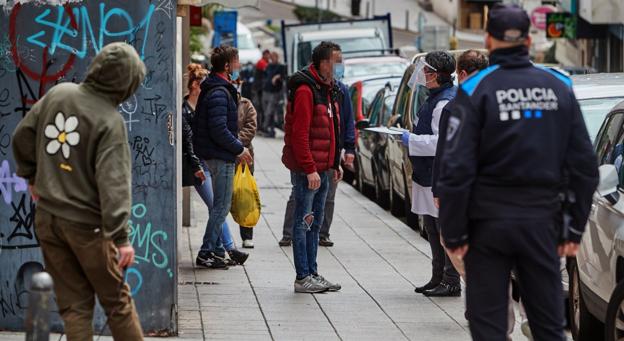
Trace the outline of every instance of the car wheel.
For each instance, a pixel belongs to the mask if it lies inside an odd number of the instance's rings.
[[[605,325],[605,329],[604,329],[606,336],[605,340],[609,341],[622,340],[624,339],[624,282],[620,282],[616,287],[612,295],[608,305]]]
[[[578,266],[575,259],[570,266],[570,272],[569,293],[570,297],[569,301],[570,321],[570,327],[573,338],[576,341],[581,341],[602,340],[603,338],[602,332],[603,328],[602,323],[587,310],[582,294],[580,286],[580,280]]]
[[[388,192],[383,190],[380,180],[380,176],[376,176],[376,184],[375,188],[376,200],[380,207],[381,207],[387,211],[390,207],[389,196]]]
[[[363,181],[362,171],[358,169],[358,173],[357,171],[358,179],[358,190],[365,196],[369,198],[371,198],[374,193],[373,189]],[[358,164],[362,164],[359,161],[358,159]]]
[[[391,184],[391,190],[390,194],[391,198],[390,207],[391,214],[397,217],[401,217],[405,215],[405,205],[399,195],[394,190],[393,186]]]

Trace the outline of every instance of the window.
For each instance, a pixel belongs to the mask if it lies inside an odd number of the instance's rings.
[[[396,95],[389,95],[391,96],[387,96],[384,100],[384,104],[382,112],[382,118],[381,123],[383,126],[387,126],[389,120],[393,113],[392,110],[396,97]]]
[[[347,64],[345,68],[345,78],[355,78],[368,77],[379,76],[398,75],[402,75],[406,68],[408,64],[401,62],[388,62],[386,63],[372,62],[370,63],[357,63]]]
[[[596,149],[597,151],[598,161],[600,165],[607,164],[615,164],[619,174],[624,155],[624,147],[622,135],[622,126],[624,122],[624,114],[614,114],[608,118],[603,127],[599,136]]]
[[[383,102],[384,90],[380,90],[375,97],[370,107],[368,116],[369,120],[370,126],[378,126],[380,122],[380,115],[382,110]]]
[[[396,102],[396,113],[403,116],[406,113],[407,109],[407,104],[412,92],[411,88],[408,86],[406,82],[404,82],[399,90]]]
[[[615,97],[611,98],[607,98],[591,99],[579,100],[580,107],[592,142],[596,139],[596,136],[604,119],[612,108],[624,99],[621,97]]]
[[[418,85],[416,90],[416,94],[412,97],[412,105],[411,110],[412,118],[412,122],[415,122],[418,111],[427,98],[429,93],[428,89],[424,86]]]

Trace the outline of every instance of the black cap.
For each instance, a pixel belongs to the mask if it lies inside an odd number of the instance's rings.
[[[528,37],[530,25],[530,19],[525,10],[516,5],[506,5],[498,3],[494,5],[489,12],[487,26],[487,32],[493,37],[501,41],[516,42],[522,41]]]

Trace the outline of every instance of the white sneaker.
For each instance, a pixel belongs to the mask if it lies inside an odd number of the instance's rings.
[[[243,248],[253,249],[254,247],[254,245],[253,240],[244,240],[243,243]]]
[[[334,283],[330,282],[320,275],[312,275],[320,284],[328,288],[328,291],[337,291],[341,290],[341,285],[337,283]]]
[[[297,293],[321,293],[327,291],[328,287],[322,284],[310,275],[305,278],[300,280],[295,280],[294,285],[294,291]]]

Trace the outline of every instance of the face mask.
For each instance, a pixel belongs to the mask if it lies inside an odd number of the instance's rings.
[[[335,63],[333,67],[333,75],[334,79],[339,80],[341,80],[344,76],[345,67],[343,63]]]
[[[234,81],[238,80],[238,79],[240,76],[240,70],[238,69],[234,70],[233,70],[230,75],[231,80]]]
[[[408,83],[409,88],[413,88],[417,85],[425,86],[426,87],[429,82],[426,80],[425,67],[431,70],[436,71],[438,70],[425,62],[424,58],[420,58],[417,62],[414,72]]]

